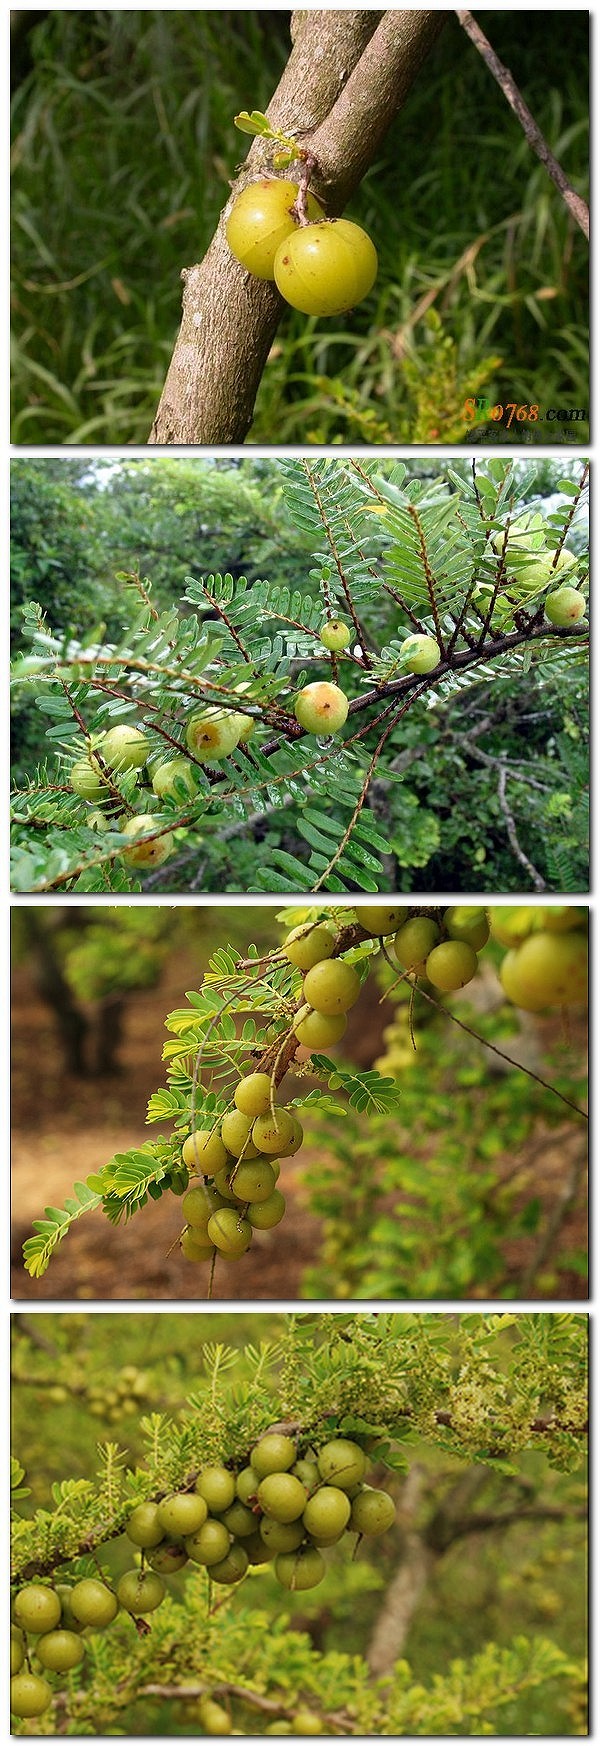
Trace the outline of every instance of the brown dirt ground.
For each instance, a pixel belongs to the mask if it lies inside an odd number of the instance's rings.
[[[22,1268],[21,1244],[46,1204],[61,1205],[76,1179],[83,1180],[116,1152],[140,1143],[147,1099],[160,1081],[164,1013],[179,1003],[190,975],[184,951],[170,958],[158,988],[133,994],[126,1008],[121,1072],[106,1079],[82,1079],[66,1073],[52,1015],[38,995],[26,965],[14,973],[12,1001],[13,1245],[13,1297],[19,1300],[206,1301],[208,1269],[182,1261],[177,1242],[181,1221],[179,1205],[172,1195],[148,1204],[139,1216],[113,1230],[100,1212],[88,1215],[72,1228],[43,1279],[32,1281]],[[214,1301],[292,1301],[298,1298],[303,1271],[313,1258],[319,1235],[319,1221],[307,1211],[299,1178],[308,1156],[304,1147],[302,1167],[296,1158],[285,1162],[286,1219],[275,1232],[256,1233],[250,1253],[238,1264],[217,1263],[213,1294]],[[570,1150],[577,1136],[556,1131],[536,1157],[536,1186],[547,1215],[562,1192]],[[360,1019],[355,1014],[347,1038],[354,1060],[367,1067],[380,1051],[384,1019],[374,997],[369,1012],[362,997]],[[560,1248],[569,1250],[585,1242],[585,1208],[578,1206],[561,1231]],[[532,1240],[525,1235],[505,1253],[510,1273],[516,1280],[529,1259]],[[562,1296],[585,1298],[585,1284],[575,1273],[563,1275]]]

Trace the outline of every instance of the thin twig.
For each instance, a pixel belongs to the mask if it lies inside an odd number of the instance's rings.
[[[501,758],[498,782],[498,797],[501,810],[506,821],[506,830],[513,853],[516,858],[528,873],[535,889],[540,892],[548,890],[547,884],[534,866],[521,847],[517,834],[515,822],[509,806],[506,794],[506,787],[507,771],[505,763]]]
[[[447,1007],[445,1010],[452,1021],[484,1047],[497,1055],[501,1059],[525,1074],[551,1093],[588,1122],[588,1113],[555,1087],[522,1063],[512,1058],[505,1052],[475,1031],[471,1027],[458,1017],[452,1009]],[[417,984],[419,995],[439,1010],[439,1002],[429,995],[421,985]]]
[[[540,160],[558,189],[573,217],[588,241],[590,232],[589,208],[583,198],[576,193],[549,147],[542,133],[524,100],[512,75],[499,59],[486,36],[474,19],[470,11],[457,10],[456,15],[459,22],[484,60],[520,123],[529,145]]]

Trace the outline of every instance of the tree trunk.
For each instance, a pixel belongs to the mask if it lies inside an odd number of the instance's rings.
[[[292,14],[292,52],[267,112],[272,124],[287,131],[309,136],[321,173],[313,179],[331,214],[339,213],[373,161],[384,136],[442,28],[446,14],[426,11],[316,11]],[[252,145],[203,262],[181,273],[184,283],[182,321],[149,443],[219,445],[244,441],[251,423],[257,391],[284,305],[274,285],[251,276],[230,254],[223,225],[233,199],[248,182],[270,169],[270,149],[258,138]]]
[[[411,1525],[414,1521],[421,1498],[425,1475],[417,1463],[409,1473],[403,1487],[399,1508],[398,1517],[402,1538],[402,1551],[401,1560],[386,1592],[367,1651],[367,1661],[370,1672],[377,1676],[390,1672],[403,1651],[410,1625],[432,1571],[437,1555],[433,1548],[427,1545],[422,1535]]]
[[[85,1046],[88,1029],[87,1021],[64,976],[55,943],[46,921],[33,906],[26,911],[26,925],[29,942],[35,961],[35,976],[40,995],[53,1011],[62,1042],[66,1072],[84,1078],[87,1073]]]

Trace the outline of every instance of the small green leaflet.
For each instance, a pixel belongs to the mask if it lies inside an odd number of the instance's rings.
[[[65,1199],[65,1209],[45,1208],[45,1218],[33,1221],[33,1228],[36,1235],[26,1239],[23,1245],[24,1266],[32,1278],[39,1278],[45,1273],[54,1250],[66,1235],[71,1224],[85,1212],[93,1210],[101,1204],[101,1195],[93,1191],[85,1184],[78,1182],[74,1186],[75,1198]]]

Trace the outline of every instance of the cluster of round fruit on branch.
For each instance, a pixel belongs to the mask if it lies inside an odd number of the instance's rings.
[[[376,279],[378,265],[377,254],[370,237],[360,226],[344,218],[328,219],[320,202],[309,192],[306,199],[306,216],[302,220],[297,207],[299,188],[292,182],[281,178],[265,177],[249,183],[235,199],[226,222],[226,238],[232,254],[247,271],[261,280],[274,282],[284,299],[298,311],[319,316],[333,316],[346,312],[367,297]]]
[[[53,1690],[45,1675],[64,1674],[81,1665],[86,1651],[80,1634],[88,1627],[101,1630],[111,1625],[120,1610],[143,1620],[160,1606],[168,1592],[165,1579],[178,1573],[189,1562],[204,1567],[213,1582],[230,1587],[241,1581],[250,1566],[272,1565],[280,1586],[296,1593],[318,1586],[327,1572],[323,1552],[349,1533],[361,1538],[383,1534],[395,1520],[395,1505],[389,1494],[366,1483],[367,1457],[358,1443],[342,1437],[332,1438],[318,1448],[278,1432],[268,1432],[255,1444],[245,1467],[214,1465],[203,1468],[190,1488],[134,1507],[125,1526],[126,1538],[141,1553],[140,1565],[123,1573],[113,1588],[98,1577],[85,1577],[71,1585],[30,1583],[18,1590],[13,1601],[11,1636],[11,1710],[14,1715],[25,1719],[42,1715],[52,1702]],[[205,1732],[230,1732],[214,1725]]]
[[[544,604],[545,616],[553,626],[564,628],[577,624],[583,617],[588,604],[582,591],[565,580],[577,566],[577,557],[564,546],[558,554],[546,546],[544,518],[539,511],[526,511],[509,526],[508,531],[496,534],[492,542],[496,553],[503,555],[507,579],[501,591],[522,602],[546,589]]]
[[[493,937],[508,949],[500,968],[500,979],[506,995],[520,1008],[533,1012],[585,1003],[588,989],[588,919],[586,910],[576,906],[511,906],[491,910],[491,925]]]

